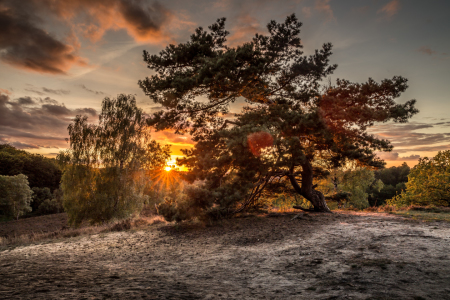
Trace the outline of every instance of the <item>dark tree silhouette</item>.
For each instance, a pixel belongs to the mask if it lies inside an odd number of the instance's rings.
[[[267,187],[282,180],[288,181],[295,192],[310,201],[316,211],[329,211],[322,193],[316,189],[314,179],[326,174],[326,169],[340,166],[350,160],[364,166],[381,167],[384,163],[375,156],[374,151],[389,151],[393,148],[388,141],[379,139],[367,133],[367,128],[375,123],[388,121],[405,122],[418,111],[414,108],[415,99],[399,105],[393,100],[407,89],[407,79],[397,76],[377,82],[371,79],[361,84],[338,79],[335,84],[323,85],[324,81],[338,66],[329,64],[332,46],[328,43],[311,55],[304,55],[299,36],[301,24],[293,14],[282,23],[271,21],[267,26],[269,35],[256,35],[252,40],[236,47],[226,46],[225,18],[220,19],[206,31],[198,27],[188,42],[169,46],[155,56],[144,51],[144,61],[155,74],[138,82],[140,87],[154,102],[163,106],[163,110],[154,114],[148,123],[160,130],[171,129],[180,134],[191,133],[196,144],[193,149],[184,151],[185,157],[178,162],[190,168],[190,181],[203,180],[203,184],[189,191],[187,203],[177,205],[192,212],[220,216],[236,213],[253,204]],[[230,105],[241,98],[247,104],[240,113],[230,117]]]

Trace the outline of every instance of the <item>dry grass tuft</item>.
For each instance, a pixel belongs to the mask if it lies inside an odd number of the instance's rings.
[[[149,224],[152,225],[159,224],[163,223],[161,224],[166,224],[168,223],[164,218],[163,216],[157,215],[150,219]]]
[[[127,220],[120,221],[111,226],[110,228],[105,231],[122,231],[131,229],[131,220],[129,219],[125,219]]]

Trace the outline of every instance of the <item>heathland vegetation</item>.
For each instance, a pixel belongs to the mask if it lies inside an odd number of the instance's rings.
[[[422,205],[450,206],[450,151],[443,151],[433,158],[424,158],[412,169],[405,163],[398,167],[384,168],[385,163],[376,156],[376,152],[393,150],[390,142],[369,134],[367,129],[378,122],[405,122],[418,112],[414,99],[401,104],[394,101],[407,89],[407,80],[399,76],[377,82],[371,79],[364,83],[355,83],[341,79],[324,83],[338,66],[329,63],[333,45],[325,44],[311,55],[304,55],[299,37],[301,24],[293,14],[282,23],[273,21],[268,24],[269,35],[257,35],[246,43],[233,47],[226,45],[225,19],[220,19],[206,30],[198,27],[188,42],[168,46],[156,56],[144,51],[144,60],[153,75],[138,82],[145,94],[163,109],[149,116],[136,106],[135,96],[121,94],[114,99],[104,98],[98,124],[88,124],[87,117],[77,116],[68,128],[70,148],[60,153],[56,160],[34,155],[7,145],[0,145],[0,183],[1,195],[0,210],[3,216],[16,217],[67,211],[70,225],[79,226],[84,220],[96,224],[127,218],[150,206],[169,221],[228,218],[248,210],[299,208],[306,211],[327,212],[335,208],[363,209],[385,205],[394,206]],[[177,161],[187,171],[165,170],[171,149],[151,139],[150,130],[170,130],[178,134],[190,134],[195,144],[193,148],[184,150],[185,157]],[[246,103],[240,112],[232,113],[234,102]]]

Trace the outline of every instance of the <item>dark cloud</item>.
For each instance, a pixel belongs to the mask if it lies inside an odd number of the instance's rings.
[[[48,140],[61,141],[65,141],[65,138],[63,137],[44,135],[39,135],[13,128],[0,125],[0,130],[3,134],[3,139],[8,141],[10,137],[21,138],[36,140]]]
[[[85,90],[94,94],[99,95],[104,95],[105,93],[100,91],[96,91],[88,88],[84,85],[82,84],[79,86],[81,87]]]
[[[59,40],[40,27],[38,23],[31,14],[33,5],[33,1],[4,1],[1,2],[2,6],[0,10],[0,58],[3,62],[22,69],[43,73],[60,74],[66,73],[71,66],[76,63],[85,64],[85,62],[77,55],[74,47]]]
[[[76,115],[84,115],[93,116],[97,116],[97,111],[95,109],[91,108],[84,108],[80,109],[74,109],[76,110],[72,111],[76,113]]]
[[[53,74],[66,74],[73,65],[88,66],[86,60],[79,56],[77,52],[80,46],[79,35],[88,38],[92,41],[99,41],[107,30],[125,29],[136,41],[154,42],[169,41],[173,40],[168,34],[163,32],[163,25],[173,19],[173,14],[160,3],[140,0],[78,0],[64,1],[42,0],[0,0],[0,60],[15,67],[35,72]],[[67,91],[46,89],[45,92],[61,95]],[[68,33],[64,36],[57,36],[56,33],[64,30]]]
[[[43,104],[41,109],[53,115],[66,116],[68,116],[72,114],[72,111],[68,109],[63,105],[45,104]]]
[[[34,107],[30,108],[26,108],[21,105],[17,102],[10,101],[8,96],[0,95],[0,125],[8,127],[26,129],[37,129],[40,127],[57,127],[62,126],[67,123],[60,118],[56,117],[51,114],[44,108]]]
[[[23,97],[21,97],[17,99],[18,104],[21,105],[31,105],[35,104],[35,102],[31,97],[27,96]]]
[[[65,139],[68,135],[67,128],[71,122],[73,117],[78,114],[88,115],[90,117],[94,117],[98,114],[94,109],[90,108],[69,109],[55,100],[50,98],[41,99],[38,101],[30,97],[23,97],[13,100],[11,100],[9,95],[0,94],[0,142],[8,142],[22,149],[28,148],[45,147],[66,147]]]
[[[129,30],[138,38],[143,39],[150,38],[149,33],[154,33],[159,31],[161,26],[164,22],[169,14],[170,14],[168,10],[158,2],[153,3],[153,5],[144,7],[142,1],[131,1],[123,0],[118,2],[119,4],[118,6],[123,18],[128,26],[128,30]]]
[[[50,11],[61,19],[67,20],[71,20],[84,36],[94,41],[98,41],[108,29],[125,29],[136,41],[159,41],[168,37],[163,33],[162,26],[172,19],[173,15],[167,8],[157,1],[152,1],[136,0],[132,1],[126,0],[73,0],[71,1],[46,1],[46,5]]]
[[[47,98],[40,98],[39,101],[40,103],[44,103],[57,105],[58,103],[58,101],[53,99],[49,97],[45,97]]]

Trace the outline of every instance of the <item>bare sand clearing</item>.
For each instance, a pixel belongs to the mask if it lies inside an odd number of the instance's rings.
[[[143,230],[107,233],[66,239],[45,244],[24,246],[0,252],[0,299],[248,299],[450,299],[450,223],[426,223],[408,220],[392,215],[341,212],[332,214],[306,214],[300,218],[292,220],[293,214],[242,218],[226,221],[207,227],[196,226],[154,225]]]

